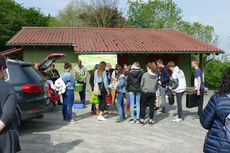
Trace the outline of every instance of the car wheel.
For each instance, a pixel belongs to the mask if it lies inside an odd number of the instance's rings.
[[[19,111],[17,109],[16,114],[18,126],[20,129],[21,125],[21,117]]]

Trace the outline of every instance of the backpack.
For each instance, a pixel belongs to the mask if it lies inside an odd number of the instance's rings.
[[[57,90],[59,94],[61,94],[65,93],[66,89],[66,86],[68,86],[64,83],[63,78],[64,78],[66,74],[62,77],[59,77],[55,82],[55,86],[56,92]]]
[[[230,142],[230,114],[226,117],[224,129],[226,133],[227,137],[227,141]]]

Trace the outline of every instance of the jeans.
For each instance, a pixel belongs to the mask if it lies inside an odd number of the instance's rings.
[[[203,110],[203,103],[204,93],[204,89],[202,90],[200,90],[200,94],[197,99],[199,104],[198,109],[198,114],[200,117],[200,115]]]
[[[78,81],[77,83],[82,84],[83,84],[83,88],[81,92],[79,92],[80,98],[82,103],[85,103],[85,99],[86,95],[85,96],[86,90],[86,83],[83,83]]]
[[[125,93],[119,92],[118,94],[117,101],[117,105],[119,113],[119,119],[125,119],[125,110],[124,99]]]
[[[180,92],[182,93],[176,93],[177,102],[177,106],[178,118],[180,118],[181,120],[182,116],[182,97],[184,92]]]
[[[63,101],[62,110],[63,118],[66,119],[71,120],[72,118],[72,110],[74,99],[74,90],[66,90],[66,91],[63,95],[62,93]]]
[[[150,119],[153,119],[154,113],[154,109],[156,97],[156,94],[154,93],[143,93],[142,91],[141,96],[141,119],[145,119],[146,113],[146,108],[149,103],[150,113],[149,111],[150,115]]]
[[[164,113],[166,112],[166,97],[165,92],[166,94],[166,88],[165,88],[161,86],[159,88],[161,96],[162,102],[162,108],[161,112]]]
[[[130,109],[131,113],[131,119],[134,119],[134,106],[136,101],[136,119],[139,119],[140,117],[140,92],[131,92],[129,93],[130,95],[131,111]]]

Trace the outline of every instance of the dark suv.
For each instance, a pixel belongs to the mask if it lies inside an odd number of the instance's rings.
[[[50,108],[50,102],[49,85],[48,83],[42,75],[38,72],[34,68],[31,63],[28,63],[16,60],[8,60],[8,66],[6,80],[8,82],[13,86],[16,92],[18,102],[17,107],[17,115],[19,127],[21,125],[21,121],[36,118],[40,116]]]

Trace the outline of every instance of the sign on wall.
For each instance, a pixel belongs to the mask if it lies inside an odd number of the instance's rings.
[[[95,65],[100,63],[101,61],[105,61],[106,63],[110,63],[112,66],[112,68],[115,68],[115,66],[117,63],[117,55],[101,54],[97,55],[79,55],[79,59],[81,60],[84,65],[86,65],[88,70],[93,70],[93,69]]]

